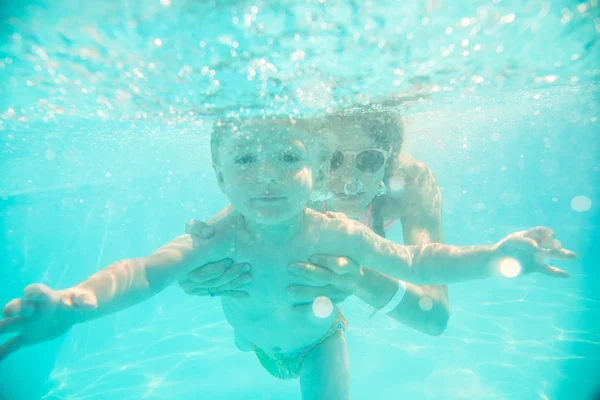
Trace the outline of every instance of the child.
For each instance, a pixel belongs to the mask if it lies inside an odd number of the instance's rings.
[[[300,313],[292,311],[292,304],[284,290],[291,284],[302,284],[301,278],[288,274],[287,267],[290,261],[305,260],[312,254],[345,254],[362,265],[381,266],[383,272],[401,279],[423,283],[443,283],[493,276],[497,268],[495,261],[505,257],[514,257],[529,271],[551,269],[534,258],[543,255],[567,258],[574,255],[558,246],[551,250],[543,250],[540,245],[542,228],[511,235],[494,246],[455,247],[438,244],[416,247],[398,245],[381,238],[360,223],[347,219],[333,219],[306,208],[313,186],[324,178],[322,167],[328,156],[325,136],[305,121],[248,119],[215,123],[211,140],[211,150],[214,168],[220,188],[232,203],[234,211],[214,224],[216,235],[209,241],[200,241],[188,235],[177,237],[147,257],[117,261],[77,286],[63,290],[53,290],[37,283],[24,289],[23,299],[13,299],[4,308],[4,320],[0,321],[0,333],[14,332],[19,334],[0,347],[0,359],[21,347],[52,339],[64,333],[73,325],[132,306],[151,297],[198,266],[227,257],[252,264],[254,280],[247,286],[248,298],[221,298],[225,316],[235,331],[236,342],[241,349],[254,350],[264,367],[273,375],[283,378],[299,376],[303,399],[349,399],[349,389],[347,350],[343,333],[346,323],[337,307],[329,314]],[[340,264],[336,272],[347,277],[349,284],[360,274],[362,269]]]

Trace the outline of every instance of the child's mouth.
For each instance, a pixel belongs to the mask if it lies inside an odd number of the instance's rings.
[[[335,196],[335,198],[338,200],[354,200],[364,195],[364,192],[361,192],[353,194],[339,193],[338,192]]]
[[[261,202],[272,203],[281,201],[285,200],[285,197],[275,196],[262,196],[264,197],[260,197],[253,199],[256,201]]]

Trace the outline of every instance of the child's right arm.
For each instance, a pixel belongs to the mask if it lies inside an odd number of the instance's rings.
[[[122,260],[110,265],[76,286],[63,290],[53,290],[41,284],[30,285],[24,289],[22,298],[14,299],[5,305],[3,312],[4,319],[0,321],[0,333],[17,333],[17,335],[0,347],[0,360],[20,347],[49,340],[59,336],[69,330],[74,324],[92,319],[130,307],[151,297],[188,272],[196,266],[208,262],[212,256],[218,257],[215,252],[206,248],[206,241],[196,241],[189,235],[182,235],[146,257]]]

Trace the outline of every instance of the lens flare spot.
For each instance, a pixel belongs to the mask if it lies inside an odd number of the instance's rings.
[[[419,307],[424,311],[430,311],[433,307],[433,302],[431,298],[427,297],[422,297],[419,301]]]
[[[312,308],[315,315],[320,318],[326,318],[330,316],[333,310],[333,304],[330,299],[324,296],[321,296],[316,298],[313,302]]]
[[[393,192],[400,192],[404,190],[405,186],[405,182],[404,178],[400,176],[394,175],[389,180],[388,185],[389,189]]]
[[[572,209],[577,212],[585,212],[587,211],[591,208],[592,202],[590,198],[585,196],[577,196],[572,199],[570,204]]]
[[[512,258],[505,258],[500,261],[499,268],[501,273],[505,276],[509,278],[513,278],[520,274],[521,270],[521,265],[516,259]]]

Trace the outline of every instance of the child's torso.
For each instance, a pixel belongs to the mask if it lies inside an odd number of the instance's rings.
[[[304,311],[296,311],[294,299],[286,294],[287,287],[291,285],[315,285],[308,280],[290,273],[287,266],[293,261],[308,262],[308,258],[317,251],[316,239],[302,234],[287,243],[279,245],[253,243],[238,232],[234,234],[226,235],[225,245],[229,245],[226,257],[230,257],[237,263],[247,262],[251,265],[252,281],[243,288],[250,296],[243,298],[222,297],[222,304],[226,318],[235,330],[237,340],[251,344],[267,351],[286,352],[294,352],[314,343],[323,337],[333,322],[335,311],[327,318],[317,318],[310,307],[304,307]],[[238,226],[229,225],[236,231]]]

